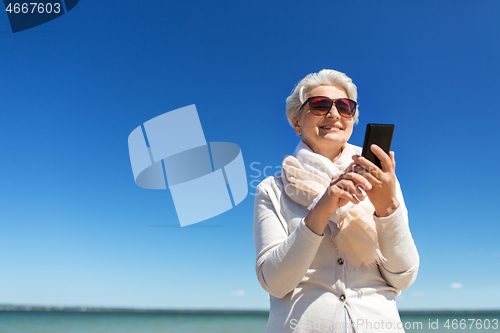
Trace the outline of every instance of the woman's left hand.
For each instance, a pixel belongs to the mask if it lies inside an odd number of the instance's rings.
[[[393,151],[387,154],[379,147],[373,143],[370,148],[373,153],[379,158],[381,162],[382,170],[367,159],[361,156],[353,156],[356,165],[360,166],[363,168],[356,167],[354,171],[362,175],[371,183],[372,187],[371,189],[365,191],[374,207],[376,216],[381,217],[386,217],[392,214],[399,206],[399,202],[396,195],[395,155]]]

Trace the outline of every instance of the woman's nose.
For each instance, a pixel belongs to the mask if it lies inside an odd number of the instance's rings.
[[[340,117],[340,115],[335,105],[332,105],[331,109],[330,110],[327,114],[326,116],[330,118],[335,118]]]

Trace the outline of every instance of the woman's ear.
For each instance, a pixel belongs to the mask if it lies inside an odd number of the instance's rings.
[[[296,119],[294,122],[294,129],[297,135],[300,136],[302,135],[302,131],[299,121],[299,119]]]

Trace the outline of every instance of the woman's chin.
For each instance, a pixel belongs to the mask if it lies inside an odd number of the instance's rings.
[[[327,133],[329,134],[320,137],[322,142],[328,143],[329,144],[333,144],[342,145],[348,140],[345,140],[345,137],[343,133]]]

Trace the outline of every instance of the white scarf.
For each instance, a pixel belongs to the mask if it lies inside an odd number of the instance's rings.
[[[294,152],[294,156],[286,155],[282,163],[283,169],[281,176],[287,195],[295,202],[311,210],[326,191],[330,183],[341,175],[352,162],[352,156],[356,154],[355,147],[347,143],[338,159],[334,162],[327,158],[312,151],[304,142],[300,141]],[[357,268],[363,264],[367,266],[374,265],[386,261],[379,248],[375,223],[373,219],[374,208],[367,196],[363,201],[356,205],[350,202],[336,210],[331,216],[328,224],[332,232],[332,237],[336,247],[345,257],[347,263]],[[339,230],[338,234],[334,234],[335,227],[333,223],[337,224]]]

